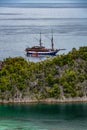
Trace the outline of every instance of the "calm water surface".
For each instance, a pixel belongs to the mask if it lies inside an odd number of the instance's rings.
[[[81,2],[80,6],[79,4],[76,4],[76,6],[72,4],[66,4],[69,6],[63,5],[61,3],[61,8],[60,6],[59,8],[60,4],[16,4],[0,4],[0,60],[10,56],[10,57],[21,56],[26,57],[25,54],[25,48],[28,46],[38,45],[39,43],[39,33],[42,32],[42,37],[43,45],[44,45],[49,48],[51,47],[51,44],[49,39],[48,38],[48,37],[51,38],[51,31],[53,28],[54,36],[54,40],[55,48],[65,48],[66,50],[67,51],[62,51],[58,54],[62,53],[66,53],[70,51],[73,47],[79,48],[81,46],[87,46],[87,3],[83,4]],[[37,59],[33,59],[34,61]]]
[[[87,103],[82,103],[84,104],[78,103],[74,104],[39,104],[21,105],[11,105],[13,104],[5,105],[0,105],[0,130],[78,130],[87,130]]]

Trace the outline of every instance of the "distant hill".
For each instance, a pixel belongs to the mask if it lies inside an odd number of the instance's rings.
[[[83,47],[80,47],[78,51],[74,48],[73,47],[72,51],[65,55],[66,54],[60,55],[58,55],[54,57],[48,58],[47,60],[35,63],[27,61],[23,58],[22,57],[8,58],[3,61],[4,62],[0,61],[0,100],[1,102],[5,101],[10,102],[20,102],[39,101],[43,101],[48,99],[52,99],[60,101],[66,101],[70,99],[79,99],[84,98],[84,100],[87,96],[87,46]]]

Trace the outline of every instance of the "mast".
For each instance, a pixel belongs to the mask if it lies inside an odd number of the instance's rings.
[[[41,35],[41,31],[40,33],[40,38],[39,42],[40,44],[40,48],[42,45]]]
[[[53,32],[52,30],[52,35],[51,42],[52,50],[54,50],[54,46],[53,37]]]

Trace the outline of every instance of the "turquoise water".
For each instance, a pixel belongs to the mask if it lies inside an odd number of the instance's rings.
[[[25,104],[19,105],[21,104],[15,105],[10,104],[8,105],[0,105],[0,130],[78,130],[87,130],[87,103],[82,103],[84,104],[79,103],[73,104],[69,103],[71,104],[29,104],[23,105]]]

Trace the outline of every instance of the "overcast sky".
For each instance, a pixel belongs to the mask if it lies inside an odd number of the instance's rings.
[[[0,0],[0,3],[87,3],[87,0]]]

